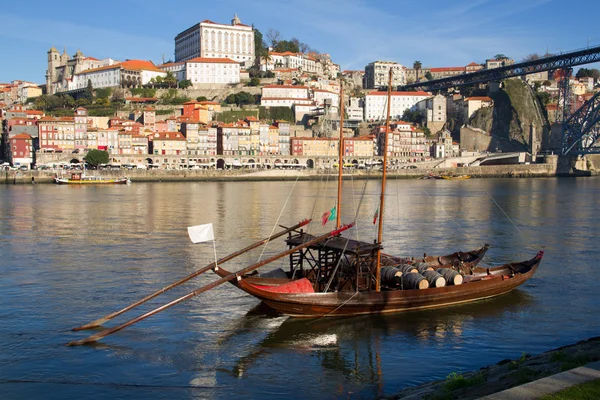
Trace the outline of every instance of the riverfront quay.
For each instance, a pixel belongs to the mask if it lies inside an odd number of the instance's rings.
[[[571,176],[596,176],[600,168],[600,155],[588,155],[581,157],[561,158],[557,156],[544,156],[544,163],[497,165],[490,165],[436,168],[440,161],[409,164],[411,168],[392,168],[388,170],[388,178],[393,179],[417,179],[433,175],[449,175],[453,176],[468,175],[473,178],[521,178]],[[117,178],[125,176],[133,182],[184,182],[223,181],[256,181],[317,180],[338,174],[337,169],[252,169],[248,168],[232,169],[135,169],[105,170],[92,170],[88,174],[109,178]],[[5,171],[0,171],[0,183],[11,184],[54,183],[55,174],[69,176],[70,170],[53,170]],[[352,169],[344,170],[344,179],[381,179],[381,172],[376,169]]]
[[[311,170],[249,170],[245,169],[231,170],[145,170],[133,169],[131,170],[100,170],[90,171],[89,174],[101,176],[107,178],[116,178],[125,176],[133,182],[191,182],[214,181],[275,181],[298,180],[316,180],[337,175],[337,171]],[[506,177],[515,178],[554,177],[559,175],[556,170],[556,166],[552,164],[522,164],[514,165],[485,166],[438,169],[421,168],[393,170],[389,171],[388,179],[418,179],[430,175],[468,175],[474,178],[499,178]],[[69,176],[71,171],[65,170],[33,170],[31,171],[3,171],[1,177],[2,183],[11,184],[54,183],[54,174]],[[346,170],[344,174],[344,179],[381,179],[381,172],[376,170]]]

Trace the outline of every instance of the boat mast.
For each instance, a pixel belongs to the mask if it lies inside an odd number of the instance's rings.
[[[385,190],[386,186],[387,164],[388,140],[390,120],[391,99],[393,71],[390,67],[389,73],[389,77],[387,97],[387,113],[385,129],[385,134],[383,148],[383,162],[382,171],[383,175],[382,178],[380,199],[379,212],[378,237],[378,244],[381,246],[383,235],[383,224],[384,206]],[[375,290],[380,292],[381,258],[381,247],[377,249],[376,271],[375,278]]]
[[[344,118],[344,104],[343,81],[341,81],[340,86],[340,103],[339,101],[340,109],[339,113],[340,117],[339,147],[338,174],[338,188],[336,210],[336,228],[340,228],[341,224],[341,209],[342,187],[343,158],[344,152],[343,120]]]

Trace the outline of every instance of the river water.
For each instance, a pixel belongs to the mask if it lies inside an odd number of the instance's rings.
[[[80,187],[45,185],[0,185],[0,397],[11,399],[117,398],[124,399],[282,398],[370,398],[392,394],[400,389],[521,356],[523,352],[535,354],[600,334],[597,286],[600,179],[594,178],[576,179],[499,179],[454,181],[388,180],[384,241],[386,252],[402,255],[443,254],[492,245],[483,263],[490,265],[532,258],[539,248],[547,252],[536,275],[520,289],[501,297],[464,306],[387,316],[310,320],[266,317],[252,312],[258,301],[227,283],[101,340],[96,345],[65,347],[67,342],[85,337],[95,331],[73,332],[69,329],[113,312],[213,261],[215,252],[211,243],[192,244],[187,236],[187,226],[213,222],[219,258],[282,229],[312,215],[318,221],[320,215],[334,205],[334,182],[226,182],[133,184],[128,186]],[[344,186],[343,221],[351,221],[356,213],[359,226],[351,233],[366,241],[377,237],[372,219],[378,203],[378,182],[347,180]],[[112,327],[216,279],[211,271],[106,324]],[[230,268],[240,268],[285,248],[275,241],[264,249],[241,256]],[[325,232],[319,221],[310,226],[313,232]]]

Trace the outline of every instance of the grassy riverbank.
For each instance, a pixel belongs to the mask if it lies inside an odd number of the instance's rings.
[[[565,346],[534,356],[524,353],[517,359],[500,361],[498,364],[486,367],[479,370],[466,373],[452,373],[444,381],[437,381],[406,389],[392,396],[383,397],[387,399],[420,399],[441,400],[464,399],[475,399],[536,380],[581,366],[591,362],[600,360],[600,337],[595,337],[569,346]]]

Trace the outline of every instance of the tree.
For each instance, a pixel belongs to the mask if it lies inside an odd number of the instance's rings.
[[[94,95],[94,91],[91,79],[88,79],[87,86],[84,93],[82,97],[86,98],[90,103],[93,99]]]
[[[422,63],[419,61],[415,61],[413,64],[413,69],[415,70],[416,76],[416,82],[418,82],[420,81],[419,72],[420,71],[422,67]]]
[[[45,111],[49,109],[50,107],[50,102],[47,95],[41,95],[35,99],[34,105],[36,109]]]
[[[101,99],[108,99],[110,96],[112,91],[111,88],[100,88],[96,89],[96,98]]]
[[[84,159],[87,163],[89,165],[95,168],[96,167],[100,164],[104,164],[108,163],[109,159],[109,155],[107,151],[104,151],[92,149],[87,154],[84,158]]]
[[[592,77],[595,81],[599,79],[600,79],[600,70],[593,68],[594,69],[582,68],[580,69],[579,69],[576,75],[577,78]]]
[[[91,104],[91,101],[86,97],[81,97],[75,101],[75,106],[78,107],[83,107],[87,106]]]
[[[200,102],[207,101],[208,101],[207,97],[203,96],[200,96],[196,98],[196,101]]]
[[[177,79],[173,73],[172,71],[168,71],[166,75],[163,79],[163,82],[166,83],[169,88],[173,88],[177,87]]]
[[[260,79],[258,77],[255,77],[251,78],[249,83],[248,86],[259,86],[260,84]]]
[[[255,55],[254,66],[257,67],[260,65],[260,56],[263,52],[263,50],[267,47],[264,42],[262,33],[257,29],[253,26],[254,35]]]
[[[425,78],[429,81],[433,80],[434,78],[430,71],[427,71],[425,75]]]
[[[63,107],[69,108],[73,108],[75,105],[75,101],[73,97],[69,95],[65,94],[60,96],[63,102]]]
[[[261,53],[260,56],[261,59],[264,60],[265,67],[265,71],[268,70],[268,65],[271,59],[271,57],[270,53],[268,49],[264,48]]]
[[[191,80],[187,79],[179,82],[179,87],[182,89],[187,89],[189,87],[193,86]]]
[[[524,62],[537,60],[541,58],[541,56],[540,55],[536,53],[532,53],[525,57],[522,61]]]
[[[281,38],[281,33],[278,31],[271,28],[267,31],[267,32],[266,36],[268,41],[267,44],[271,47],[275,48],[276,44],[277,45]]]
[[[506,55],[502,53],[499,53],[494,56],[494,59],[499,60],[503,60],[508,59],[510,58],[506,56]]]
[[[297,43],[295,43],[291,41],[281,40],[275,45],[274,50],[278,52],[286,52],[299,53],[300,51]]]

